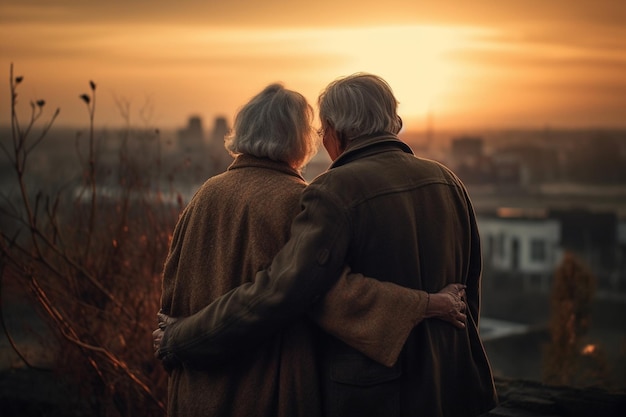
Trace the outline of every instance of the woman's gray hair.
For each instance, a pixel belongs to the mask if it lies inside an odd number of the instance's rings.
[[[242,107],[235,118],[233,132],[225,138],[225,147],[232,155],[245,154],[285,162],[297,169],[302,168],[316,154],[319,144],[319,139],[312,129],[313,115],[313,110],[303,95],[294,91],[286,89],[279,82],[269,85]]]
[[[378,76],[365,73],[357,73],[352,75],[338,79],[329,84],[318,98],[319,116],[323,128],[332,127],[344,141],[353,139],[360,136],[381,132],[398,133],[402,127],[402,122],[397,113],[398,102],[387,82]]]

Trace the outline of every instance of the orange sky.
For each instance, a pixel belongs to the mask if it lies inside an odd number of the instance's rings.
[[[467,128],[528,127],[626,127],[626,8],[624,0],[567,1],[563,0],[464,0],[429,2],[418,0],[351,1],[243,0],[110,0],[101,2],[78,0],[1,0],[0,9],[0,123],[9,123],[9,65],[14,62],[15,74],[25,76],[18,90],[21,111],[28,110],[29,100],[45,99],[48,112],[61,107],[58,125],[86,125],[89,116],[78,95],[89,92],[89,79],[97,83],[96,125],[103,127],[123,124],[122,108],[129,108],[131,125],[166,128],[183,126],[191,113],[203,116],[208,126],[214,116],[225,115],[230,119],[239,106],[268,83],[281,80],[287,87],[303,92],[313,105],[321,89],[336,77],[359,71],[377,73],[388,80],[401,103],[400,111],[408,128],[423,129],[428,111],[438,127]]]

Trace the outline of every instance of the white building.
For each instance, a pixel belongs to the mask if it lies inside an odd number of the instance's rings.
[[[481,236],[483,259],[485,267],[495,272],[506,272],[516,274],[522,281],[522,288],[526,290],[532,289],[549,292],[551,275],[561,260],[562,251],[560,246],[561,226],[558,220],[549,218],[541,213],[537,212],[532,213],[507,210],[503,209],[495,216],[479,216],[477,220],[479,231]]]

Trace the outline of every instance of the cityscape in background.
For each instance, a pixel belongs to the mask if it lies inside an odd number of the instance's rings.
[[[550,294],[554,272],[566,252],[576,253],[596,276],[597,285],[589,343],[603,348],[610,363],[624,361],[626,353],[626,328],[620,320],[626,316],[626,130],[513,129],[478,132],[435,131],[430,127],[423,131],[401,132],[400,136],[411,146],[417,156],[436,160],[450,167],[467,185],[477,216],[481,235],[484,266],[481,332],[496,376],[541,380],[542,346],[549,341]],[[101,180],[109,177],[112,194],[122,172],[114,172],[122,147],[152,179],[151,187],[162,196],[186,204],[204,180],[225,170],[233,160],[222,144],[230,128],[227,118],[219,117],[207,126],[200,117],[192,116],[182,128],[172,131],[158,131],[149,129],[100,131],[95,136]],[[33,153],[28,178],[32,190],[60,190],[77,185],[87,132],[70,128],[54,128]],[[304,170],[304,177],[309,181],[329,167],[330,160],[321,147],[318,153]],[[10,196],[15,185],[14,172],[3,157],[0,164],[0,188]],[[5,127],[1,136],[10,138],[10,130]],[[624,375],[617,375],[620,384],[625,387]]]

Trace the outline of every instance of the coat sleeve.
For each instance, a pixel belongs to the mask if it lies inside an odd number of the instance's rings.
[[[411,331],[424,318],[427,306],[427,296],[425,291],[409,289],[390,282],[384,282],[358,274],[350,273],[347,267],[338,282],[313,309],[311,316],[327,333],[331,334],[375,361],[389,367],[394,366]]]
[[[319,187],[309,186],[302,195],[302,211],[293,222],[290,239],[276,256],[268,269],[258,272],[253,282],[241,285],[220,297],[194,315],[166,327],[158,354],[165,362],[210,365],[245,349],[249,349],[266,340],[288,324],[303,317],[327,292],[339,278],[343,269],[350,237],[350,223],[346,210],[333,194],[325,192]]]
[[[322,329],[375,361],[389,367],[394,365],[413,327],[424,318],[426,307],[426,292],[405,288],[390,282],[382,282],[359,274],[349,273],[349,269],[345,268],[339,279],[329,292],[318,301],[309,312],[311,317]],[[278,268],[293,268],[297,265],[276,263],[267,271],[261,272],[254,283],[245,289],[237,289],[216,301],[219,305],[211,305],[192,316],[178,320],[176,326],[168,332],[162,344],[161,355],[187,363],[201,362],[205,364],[212,356],[217,357],[238,350],[234,348],[245,339],[251,339],[254,332],[247,332],[242,340],[230,332],[242,327],[264,326],[263,320],[270,320],[270,309],[284,309],[284,315],[267,324],[269,332],[279,329],[283,320],[288,321],[306,310],[305,306],[313,302],[331,279],[320,280],[320,289],[314,289],[310,297],[297,305],[291,314],[287,299],[279,301],[286,289],[278,285],[263,289],[260,284],[272,285],[272,270],[289,285],[299,285],[297,279],[317,279],[295,271],[291,277],[285,273],[279,274]],[[328,252],[337,255],[336,248],[345,241],[346,231],[339,230],[339,223],[331,218],[339,216],[341,210],[326,203],[329,216],[324,218],[323,211],[316,211],[314,216],[304,215],[296,220],[293,231],[308,231],[300,236],[299,249],[310,247],[302,256],[317,254],[317,268],[322,267]],[[324,222],[331,224],[337,235],[334,239],[324,231]],[[324,243],[334,251],[314,250],[312,242]],[[315,227],[304,228],[305,222],[321,222]],[[253,304],[245,298],[259,296],[258,304]],[[339,257],[335,256],[334,260],[325,260],[336,268],[332,262],[339,262]],[[264,309],[268,315],[253,317]],[[227,316],[234,312],[241,314],[240,318]],[[321,269],[322,273],[332,273],[332,269]],[[307,261],[300,261],[301,266],[307,265]],[[305,292],[299,297],[307,297]],[[329,236],[328,240],[319,237]],[[271,291],[278,292],[271,296]],[[218,326],[225,326],[221,331]],[[240,310],[235,310],[239,304]]]

